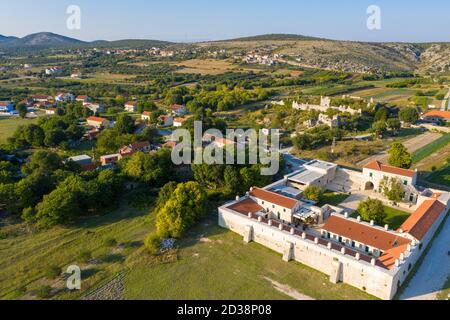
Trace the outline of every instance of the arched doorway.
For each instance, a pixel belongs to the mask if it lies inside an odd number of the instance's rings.
[[[373,183],[369,181],[370,182],[366,182],[365,187],[365,191],[371,191],[375,189],[375,187]]]

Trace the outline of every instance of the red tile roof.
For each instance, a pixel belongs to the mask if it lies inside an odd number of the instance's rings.
[[[263,210],[264,209],[253,200],[251,199],[246,199],[230,206],[229,209],[233,210],[242,214],[247,215],[248,213],[252,213],[253,214],[259,212]]]
[[[412,170],[409,170],[395,167],[383,164],[378,161],[374,161],[364,166],[364,169],[368,169],[382,172],[413,178],[416,174],[416,172]]]
[[[137,102],[135,101],[129,101],[124,105],[126,106],[130,106],[128,105],[133,106],[137,106]]]
[[[183,105],[173,104],[175,105],[172,105],[171,109],[174,110],[179,110],[185,108],[185,106]]]
[[[102,123],[109,120],[107,120],[107,119],[99,117],[92,116],[88,118],[87,117],[87,121],[90,121]]]
[[[422,240],[433,225],[442,213],[443,213],[446,206],[437,200],[426,200],[404,223],[399,230],[408,233],[417,239]]]
[[[250,195],[261,200],[266,201],[273,204],[278,205],[285,208],[292,209],[298,204],[298,201],[294,199],[283,196],[276,193],[255,187],[254,187],[252,191],[251,190]]]
[[[450,119],[450,111],[434,110],[432,110],[423,115],[423,117],[436,117],[446,119]]]
[[[411,243],[410,240],[390,232],[384,231],[374,227],[348,219],[335,216],[331,216],[323,228],[324,230],[338,235],[364,244],[376,248],[385,252],[394,248]]]

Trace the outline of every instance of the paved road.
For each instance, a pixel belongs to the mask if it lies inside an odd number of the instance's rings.
[[[450,218],[448,218],[446,223],[439,235],[437,236],[432,245],[420,268],[419,268],[400,298],[402,300],[436,300],[437,295],[444,285],[447,279],[450,275],[450,258],[448,255],[450,248]]]
[[[445,98],[442,102],[441,109],[442,111],[446,111],[447,109],[448,104],[450,97],[450,89],[449,87],[449,91],[445,97]]]
[[[411,139],[403,143],[410,153],[413,153],[439,139],[442,135],[438,133],[428,132],[423,134],[422,134]],[[356,164],[361,167],[373,161],[377,160],[383,163],[387,163],[388,156],[387,151],[380,153],[370,157]]]

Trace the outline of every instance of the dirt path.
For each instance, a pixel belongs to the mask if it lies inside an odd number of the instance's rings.
[[[302,301],[311,300],[315,300],[315,299],[300,293],[287,285],[284,285],[273,280],[267,277],[264,277],[264,279],[270,282],[276,290],[296,300],[304,300]]]
[[[419,150],[435,141],[441,137],[442,137],[442,134],[436,133],[428,132],[423,134],[406,141],[403,143],[410,153],[413,153]],[[362,167],[369,163],[373,161],[379,161],[383,163],[387,163],[388,155],[386,151],[370,157],[362,161],[357,164],[358,166]]]

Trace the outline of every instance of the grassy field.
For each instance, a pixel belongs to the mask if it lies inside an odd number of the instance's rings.
[[[326,191],[322,196],[322,198],[319,204],[319,206],[322,206],[328,204],[334,206],[336,206],[340,204],[350,196],[347,194],[330,192]]]
[[[386,223],[387,224],[389,225],[390,229],[396,230],[397,229],[409,218],[410,214],[406,212],[396,209],[390,207],[384,206],[384,211],[387,216],[386,217],[383,222],[383,227]],[[352,215],[353,219],[359,216],[359,214],[356,210]]]
[[[6,143],[7,139],[11,136],[19,125],[27,124],[32,123],[36,121],[35,119],[22,119],[18,117],[0,117],[0,145]]]
[[[450,142],[450,134],[445,134],[440,138],[421,149],[415,152],[412,156],[413,163],[417,163],[423,160],[440,150],[447,146]]]
[[[224,60],[202,59],[191,59],[193,60],[188,60],[177,63],[176,65],[184,68],[176,72],[179,73],[188,73],[206,75],[216,75],[225,73],[231,71],[235,71],[238,67],[229,62]]]
[[[450,164],[446,164],[430,174],[426,179],[428,181],[432,183],[446,186],[450,187]]]
[[[281,256],[264,247],[254,243],[244,244],[242,237],[216,226],[216,217],[206,220],[191,232],[181,244],[177,260],[163,265],[149,265],[135,266],[127,275],[125,279],[125,298],[130,299],[174,299],[178,300],[193,299],[292,299],[285,292],[277,290],[272,283],[274,281],[300,293],[318,299],[336,299],[340,300],[355,299],[374,299],[374,297],[347,285],[343,284],[334,285],[329,282],[329,277],[319,272],[295,262],[287,263],[282,261]]]
[[[297,263],[284,263],[279,255],[266,248],[256,244],[244,244],[241,237],[218,227],[216,214],[206,218],[177,244],[177,248],[162,256],[152,257],[145,253],[142,246],[144,237],[155,228],[154,217],[146,210],[137,210],[125,206],[107,215],[87,219],[71,227],[58,227],[47,230],[37,231],[24,224],[16,224],[0,219],[0,299],[35,299],[37,290],[43,286],[52,286],[52,299],[78,299],[108,283],[119,274],[124,274],[124,298],[131,299],[290,299],[286,292],[273,285],[273,280],[300,293],[319,299],[373,299],[375,298],[353,287],[344,284],[332,285],[324,274]],[[47,274],[53,265],[64,270],[70,265],[79,265],[82,270],[82,291],[70,292],[65,289],[65,280],[60,277],[53,279]],[[114,239],[113,245],[107,243]],[[88,253],[89,259],[83,258]]]

